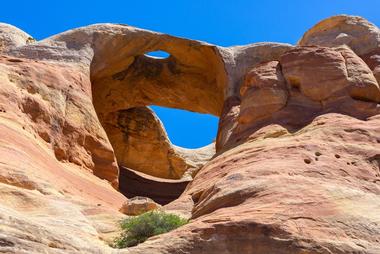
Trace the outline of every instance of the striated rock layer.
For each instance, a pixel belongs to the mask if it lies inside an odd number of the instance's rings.
[[[306,253],[380,253],[380,101],[379,76],[380,29],[361,17],[336,16],[323,21],[311,28],[295,46],[278,43],[260,43],[226,48],[122,25],[100,24],[71,30],[37,42],[27,34],[10,25],[0,24],[0,195],[0,252],[7,253]],[[115,251],[107,245],[119,230],[116,222],[125,216],[118,211],[127,199],[119,191],[146,195],[168,201],[181,196],[163,207],[167,211],[180,214],[190,219],[190,223],[172,232],[152,238],[136,247]],[[184,149],[171,144],[160,121],[150,109],[149,105],[167,106],[220,116],[216,143],[201,149]],[[165,59],[155,59],[144,54],[156,50],[165,50],[171,55]]]

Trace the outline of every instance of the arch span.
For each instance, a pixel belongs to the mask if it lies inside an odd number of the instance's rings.
[[[157,117],[147,106],[154,105],[187,110],[202,113],[208,113],[216,116],[220,115],[223,107],[225,86],[227,81],[223,60],[215,46],[201,42],[189,40],[143,30],[136,32],[131,31],[129,27],[119,26],[124,32],[124,36],[109,35],[109,31],[101,30],[94,38],[94,55],[91,65],[91,76],[93,103],[99,119],[105,130],[114,150],[119,165],[130,168],[157,177],[172,179],[191,178],[197,168],[213,155],[215,149],[210,146],[203,149],[183,149],[173,146],[167,137],[166,133]],[[167,58],[155,58],[145,54],[157,51],[163,51],[169,53]]]

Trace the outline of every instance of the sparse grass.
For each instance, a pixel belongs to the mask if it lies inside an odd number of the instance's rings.
[[[123,231],[119,237],[114,240],[113,247],[118,248],[123,248],[135,246],[147,240],[149,237],[157,235],[168,232],[186,224],[189,221],[176,215],[163,212],[155,211],[151,211],[153,212],[148,212],[141,215],[127,218],[121,221],[120,225]]]

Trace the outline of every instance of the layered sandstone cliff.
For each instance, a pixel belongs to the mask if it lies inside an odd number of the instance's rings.
[[[260,43],[226,48],[122,25],[100,24],[71,30],[40,41],[34,41],[31,36],[10,25],[0,24],[0,198],[0,252],[9,253],[380,253],[380,29],[361,17],[337,16],[323,21],[307,31],[297,45],[274,43]],[[172,232],[155,237],[136,247],[115,251],[107,244],[118,231],[117,221],[124,216],[118,212],[126,198],[118,190],[137,191],[139,183],[153,183],[150,192],[168,201],[165,189],[181,182],[190,182],[180,197],[163,207],[168,211],[179,213],[190,218],[190,223]],[[198,150],[188,150],[172,145],[160,121],[148,107],[150,104],[212,114],[221,117],[216,144]],[[144,54],[162,49],[171,55],[165,59],[155,59]],[[141,176],[128,187],[127,169],[136,172]]]

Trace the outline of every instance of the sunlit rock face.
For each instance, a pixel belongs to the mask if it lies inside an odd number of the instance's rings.
[[[206,163],[215,153],[214,144],[198,149],[185,149],[172,145],[161,122],[152,110],[146,107],[136,107],[125,110],[122,110],[109,114],[103,125],[105,129],[114,150],[119,165],[125,167],[156,177],[170,179],[191,179],[198,169]]]
[[[35,41],[30,35],[19,29],[9,24],[4,23],[0,23],[0,52],[1,52],[10,48],[23,46],[27,44],[32,43]]]
[[[15,27],[0,24],[0,197],[0,251],[7,253],[113,253],[107,244],[118,231],[117,221],[124,216],[118,211],[127,199],[117,191],[120,186],[128,191],[128,181],[119,178],[121,169],[128,168],[142,176],[129,187],[138,189],[139,183],[151,181],[153,187],[146,193],[171,201],[159,190],[189,182],[181,196],[162,208],[190,218],[190,224],[119,253],[380,253],[380,160],[379,71],[380,33],[377,27],[362,18],[349,16],[336,16],[323,21],[311,28],[295,46],[281,43],[262,43],[226,48],[122,25],[100,24],[71,30],[37,42]],[[220,118],[218,134],[215,145],[196,150],[187,150],[171,144],[160,121],[150,109],[149,104],[213,114]],[[169,52],[169,57],[162,59],[151,58],[145,54],[157,50]]]

